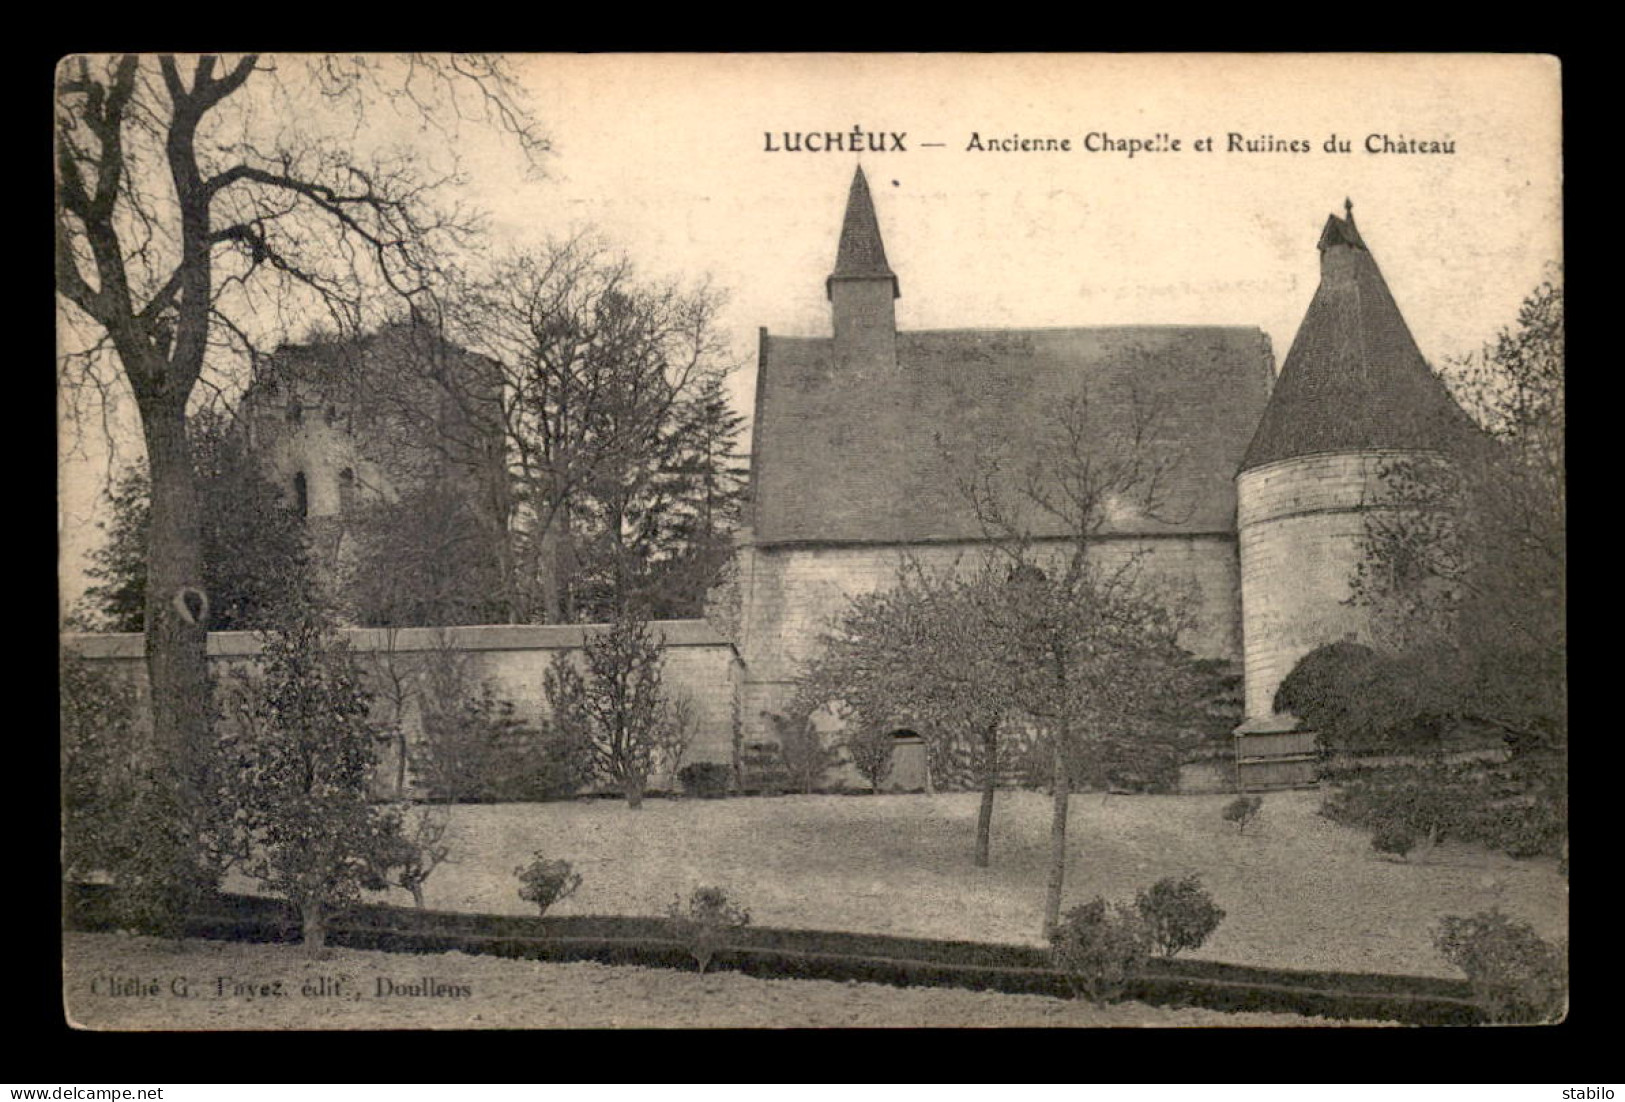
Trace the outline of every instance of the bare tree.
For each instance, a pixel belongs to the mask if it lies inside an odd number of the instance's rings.
[[[439,325],[490,365],[492,373],[474,384],[470,372],[437,374],[443,398],[471,411],[470,421],[496,424],[505,476],[495,484],[491,513],[501,517],[507,533],[501,547],[500,568],[510,621],[568,622],[577,618],[583,580],[595,562],[604,596],[593,610],[606,618],[631,597],[634,576],[648,549],[638,544],[645,519],[669,486],[669,470],[687,442],[681,430],[692,409],[730,369],[725,337],[717,322],[722,297],[707,286],[688,288],[639,280],[630,261],[582,237],[506,258],[488,279],[466,284],[439,316]]]
[[[86,365],[110,353],[139,411],[152,487],[145,630],[155,738],[187,803],[196,800],[195,762],[209,726],[199,492],[187,440],[188,410],[210,361],[254,354],[260,340],[319,309],[341,326],[358,324],[371,297],[381,291],[411,298],[425,293],[436,250],[464,242],[473,223],[459,211],[442,212],[429,200],[450,175],[434,177],[401,154],[356,155],[361,118],[369,106],[410,112],[445,128],[473,115],[516,135],[529,153],[545,147],[519,101],[516,86],[498,61],[468,57],[416,57],[394,66],[373,58],[323,58],[292,68],[273,59],[126,55],[66,58],[56,81],[56,286],[65,332],[89,334],[85,346],[63,357],[61,380],[69,393],[99,379]],[[300,130],[294,118],[325,103],[352,109],[355,129],[346,139]]]
[[[1166,773],[1206,724],[1204,698],[1211,682],[1178,643],[1186,618],[1180,592],[1151,584],[1137,554],[1110,562],[1098,554],[1098,537],[1117,514],[1169,520],[1176,513],[1165,486],[1177,454],[1157,443],[1158,408],[1131,395],[1110,411],[1079,394],[1057,405],[1054,417],[1028,441],[1029,458],[1007,474],[1004,456],[992,451],[944,459],[964,472],[959,483],[993,549],[970,569],[955,567],[934,573],[906,559],[893,587],[855,599],[826,635],[821,653],[802,672],[797,710],[832,706],[868,736],[907,721],[925,736],[930,757],[944,776],[968,772],[982,792],[975,855],[977,865],[988,865],[995,789],[1038,748],[1047,755],[1054,804],[1045,933],[1058,921],[1064,878],[1070,792],[1082,781],[1106,784],[1149,763]]]
[[[1082,391],[1060,403],[1048,426],[1031,440],[1028,460],[1011,471],[999,452],[982,452],[961,463],[960,489],[1005,564],[1005,586],[985,592],[983,614],[1013,663],[1015,693],[1047,739],[1051,761],[1052,822],[1044,930],[1046,937],[1058,924],[1064,886],[1070,792],[1114,743],[1174,722],[1197,687],[1177,639],[1185,620],[1181,593],[1153,591],[1133,554],[1114,566],[1099,560],[1099,536],[1118,515],[1177,522],[1181,504],[1170,491],[1170,476],[1181,455],[1159,438],[1164,415],[1159,405],[1131,385],[1123,401],[1109,409]]]
[[[862,738],[890,738],[890,731],[903,722],[918,730],[926,742],[932,774],[952,783],[966,779],[982,792],[973,860],[978,867],[989,866],[995,794],[1001,779],[1011,774],[1027,746],[1031,725],[1024,722],[1005,643],[990,628],[983,591],[1003,586],[996,564],[984,561],[970,577],[951,570],[933,573],[914,560],[904,560],[891,587],[854,599],[825,636],[818,656],[803,669],[798,685],[797,717],[827,706],[835,709]]]

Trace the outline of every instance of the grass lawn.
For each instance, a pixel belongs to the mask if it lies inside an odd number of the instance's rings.
[[[1096,1007],[1079,1000],[949,989],[904,988],[813,980],[765,980],[727,972],[704,974],[666,969],[510,960],[456,953],[415,955],[332,949],[315,961],[296,947],[198,941],[183,944],[108,934],[69,933],[65,937],[65,999],[70,1022],[85,1028],[110,1030],[642,1028],[696,1027],[1163,1026],[1318,1026],[1347,1024],[1287,1014],[1160,1008],[1131,1002]],[[112,994],[111,979],[134,983],[136,992]],[[416,994],[437,984],[439,994]]]
[[[426,904],[437,909],[520,914],[533,910],[518,898],[513,870],[536,850],[571,861],[584,878],[580,891],[550,914],[660,914],[675,895],[703,884],[721,884],[751,910],[755,924],[1038,945],[1050,816],[1048,799],[1031,792],[1000,792],[995,813],[992,868],[978,870],[970,863],[978,798],[974,794],[780,797],[707,801],[654,799],[632,813],[621,800],[455,807],[448,836],[454,857],[427,882]],[[1498,906],[1550,938],[1567,934],[1567,885],[1550,859],[1517,860],[1450,842],[1407,864],[1376,855],[1364,835],[1317,817],[1317,791],[1267,794],[1262,821],[1241,837],[1219,815],[1229,796],[1075,796],[1071,804],[1067,906],[1101,895],[1124,900],[1161,877],[1197,872],[1228,915],[1208,944],[1192,956],[1258,966],[1454,976],[1431,946],[1429,929],[1440,917]]]

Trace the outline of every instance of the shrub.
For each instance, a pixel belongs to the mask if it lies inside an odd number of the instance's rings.
[[[61,656],[59,690],[61,806],[64,868],[70,879],[113,873],[129,835],[130,817],[140,784],[140,768],[135,764],[137,699],[132,686],[104,670],[97,669],[80,656],[65,650]]]
[[[381,863],[390,882],[411,893],[415,906],[421,909],[425,907],[424,885],[438,866],[450,860],[451,848],[444,840],[451,821],[445,808],[428,806],[416,807],[403,803],[393,814],[400,828],[389,833]]]
[[[1482,788],[1485,782],[1482,768],[1474,765],[1450,765],[1438,762],[1358,766],[1335,777],[1337,785],[1322,801],[1321,816],[1348,826],[1375,831],[1391,826],[1418,839],[1426,837],[1431,844],[1449,836],[1467,836],[1465,809],[1483,800]]]
[[[1430,761],[1374,765],[1358,764],[1340,770],[1322,802],[1321,816],[1344,825],[1370,831],[1397,824],[1430,844],[1446,837],[1475,842],[1512,856],[1558,855],[1567,829],[1567,812],[1562,783],[1537,783],[1529,778],[1538,764],[1527,758],[1502,762],[1471,761],[1455,762]]]
[[[1475,810],[1465,818],[1461,832],[1466,837],[1514,857],[1560,856],[1567,829],[1566,809],[1554,806],[1550,801],[1529,797],[1501,800]]]
[[[667,911],[675,936],[686,945],[698,964],[700,973],[704,972],[729,931],[749,925],[751,920],[749,912],[735,903],[723,887],[697,887],[691,894],[685,908],[680,896],[669,905]]]
[[[1098,896],[1094,901],[1071,909],[1050,936],[1054,968],[1067,974],[1075,992],[1097,1003],[1120,996],[1129,979],[1149,957],[1150,937],[1144,920],[1136,909],[1119,904],[1108,905]]]
[[[520,880],[519,897],[538,906],[539,915],[544,915],[552,905],[572,895],[580,886],[582,878],[567,860],[547,860],[541,851],[536,851],[528,864],[514,868],[515,874]]]
[[[677,774],[685,795],[703,798],[721,798],[727,794],[732,781],[732,769],[724,763],[710,762],[694,762],[683,767]]]
[[[128,929],[179,938],[184,930],[184,917],[205,891],[216,884],[227,862],[237,856],[229,799],[218,798],[221,781],[232,769],[216,745],[199,757],[194,770],[185,774],[154,758],[140,722],[140,694],[127,678],[65,650],[61,653],[59,682],[61,851],[64,876],[71,880],[106,880],[115,885],[114,918]],[[202,799],[183,800],[178,785],[183,778],[201,788]]]
[[[874,791],[878,792],[891,772],[894,749],[894,739],[889,732],[876,729],[862,732],[847,738],[843,744],[855,768],[867,780]]]
[[[1263,807],[1262,797],[1241,795],[1237,797],[1225,806],[1222,813],[1223,820],[1237,824],[1238,832],[1244,834],[1246,827],[1260,817]]]
[[[826,745],[810,716],[805,714],[786,716],[775,713],[769,715],[777,739],[780,760],[790,786],[808,795],[823,783],[827,773],[839,762],[839,753],[834,747]]]
[[[449,801],[538,801],[568,797],[591,779],[590,749],[568,732],[549,722],[538,727],[521,718],[514,702],[498,697],[490,682],[473,687],[452,682],[430,697],[424,708],[423,739],[414,754],[415,769],[433,799]]]
[[[1403,860],[1415,848],[1416,838],[1407,828],[1398,824],[1385,824],[1377,829],[1371,836],[1371,847],[1379,853],[1396,855]]]
[[[742,744],[740,763],[742,789],[766,795],[780,795],[788,786],[789,781],[777,743],[770,741],[753,741]]]
[[[218,857],[221,845],[230,846],[226,828],[217,820],[210,822],[209,807],[230,806],[221,801],[211,801],[200,813],[190,810],[168,786],[148,777],[129,802],[122,804],[124,838],[113,852],[111,874],[116,890],[113,913],[121,928],[178,940],[184,936],[187,915],[195,910],[206,892],[218,884],[222,871]],[[188,828],[194,814],[204,822],[201,834]]]
[[[1302,716],[1310,729],[1323,732],[1321,737],[1339,749],[1388,749],[1392,740],[1386,725],[1359,722],[1358,702],[1368,694],[1373,669],[1381,663],[1377,653],[1369,647],[1348,641],[1341,641],[1319,647],[1303,656],[1278,686],[1272,703],[1276,713]],[[1326,732],[1337,732],[1329,741]]]
[[[479,798],[507,802],[540,802],[571,798],[592,781],[592,768],[589,748],[570,732],[545,719],[536,727],[518,723],[496,739],[488,762],[490,770],[483,779]]]
[[[1529,925],[1515,921],[1495,908],[1469,916],[1446,916],[1433,931],[1433,943],[1447,961],[1465,973],[1480,1006],[1493,1022],[1549,1022],[1561,1018],[1565,1010],[1568,986],[1567,945],[1563,939],[1554,945],[1541,939]]]
[[[1152,946],[1165,956],[1172,957],[1182,950],[1199,948],[1218,926],[1226,914],[1202,886],[1197,875],[1193,874],[1182,879],[1165,878],[1137,894],[1136,906],[1145,925]]]
[[[1108,792],[1135,793],[1169,793],[1177,788],[1181,760],[1189,750],[1188,740],[1181,735],[1154,737],[1147,731],[1145,739],[1116,739],[1088,744],[1087,753],[1074,763],[1074,777],[1081,785]]]

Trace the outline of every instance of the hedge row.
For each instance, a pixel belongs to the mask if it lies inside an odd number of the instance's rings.
[[[949,986],[1006,993],[1071,997],[1067,976],[1048,967],[1048,953],[1039,948],[817,931],[748,927],[730,932],[730,945],[717,953],[712,965],[766,978],[798,978],[881,983],[899,986]],[[1154,959],[1126,990],[1125,997],[1154,1005],[1238,1011],[1271,1011],[1353,1020],[1391,1020],[1414,1024],[1472,1024],[1482,1019],[1466,982],[1433,977],[1260,969],[1208,961]],[[671,939],[664,920],[640,916],[503,916],[424,911],[375,905],[356,906],[330,926],[328,942],[350,948],[419,953],[450,951],[549,961],[583,961],[686,969],[694,966],[686,947]],[[186,925],[190,936],[258,942],[296,941],[297,925],[291,910],[277,899],[221,894],[206,899]],[[101,885],[75,885],[66,893],[65,920],[70,929],[112,929],[111,892]]]

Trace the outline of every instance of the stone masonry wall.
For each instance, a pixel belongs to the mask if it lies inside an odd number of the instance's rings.
[[[650,631],[665,638],[665,685],[669,693],[681,693],[691,702],[695,731],[684,761],[733,761],[733,708],[740,663],[733,647],[702,620],[652,622]],[[542,676],[556,652],[579,650],[588,634],[599,629],[592,625],[497,625],[445,628],[452,650],[466,659],[473,683],[490,680],[498,696],[513,701],[521,718],[537,719],[547,711]],[[379,629],[347,629],[341,632],[355,652],[375,694],[375,710],[390,707],[390,671],[399,672],[411,688],[439,647],[439,629],[415,628],[391,632]],[[95,667],[117,670],[144,690],[145,669],[141,634],[78,634],[64,637],[64,645],[89,659]],[[233,666],[252,666],[261,648],[255,633],[222,632],[209,635],[210,664],[218,674]],[[421,731],[414,695],[406,698],[401,718],[410,738]],[[394,762],[380,762],[380,775],[391,775]]]
[[[888,369],[896,366],[896,329],[892,280],[861,280],[835,280],[831,286],[832,311],[834,340],[833,347],[839,369],[859,371]]]
[[[1364,509],[1384,455],[1377,453],[1316,455],[1284,460],[1241,473],[1238,478],[1238,518],[1242,592],[1246,714],[1251,718],[1271,716],[1276,688],[1303,655],[1319,646],[1345,639],[1368,640],[1366,613],[1347,604],[1352,576],[1364,553]]]
[[[976,569],[985,545],[954,542],[901,548],[895,545],[755,547],[744,549],[739,571],[744,613],[739,646],[745,665],[739,715],[746,741],[769,736],[764,712],[781,710],[789,699],[799,664],[814,653],[823,634],[854,596],[891,586],[906,553],[931,570]],[[1239,657],[1239,574],[1234,540],[1224,535],[1105,541],[1099,545],[1102,558],[1111,563],[1140,551],[1148,579],[1165,579],[1171,591],[1194,594],[1197,625],[1184,642],[1203,657]]]

